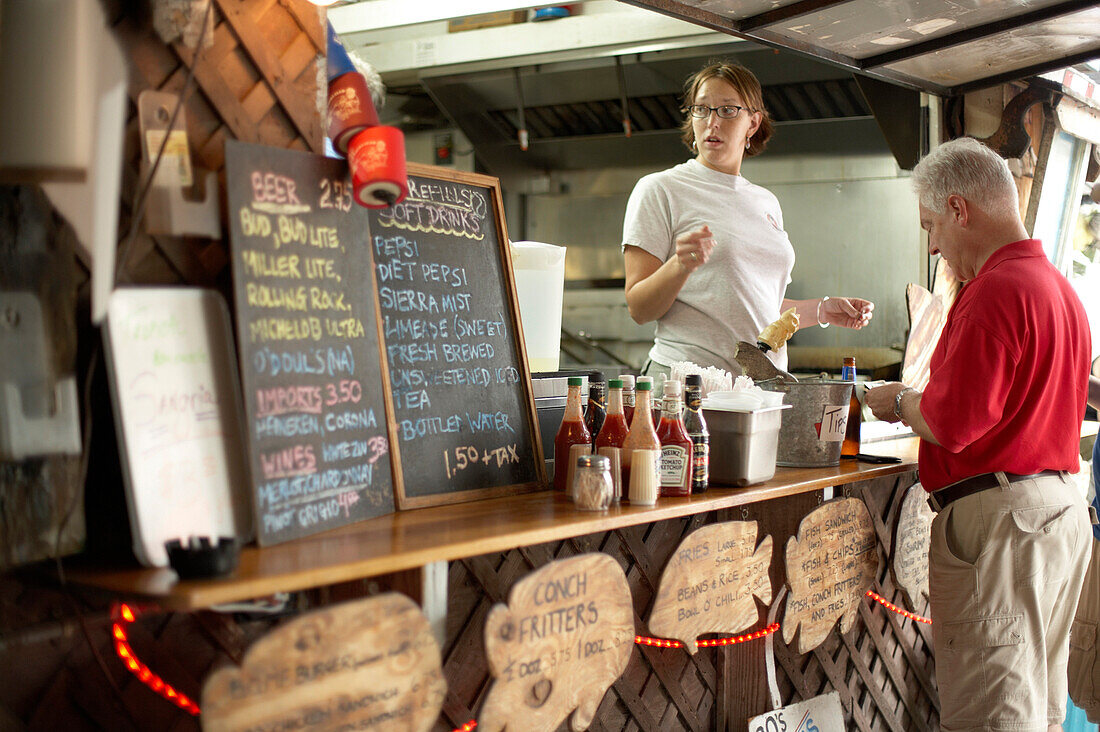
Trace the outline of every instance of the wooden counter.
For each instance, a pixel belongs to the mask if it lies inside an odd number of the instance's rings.
[[[151,599],[166,609],[192,609],[323,586],[417,568],[438,561],[447,561],[520,547],[764,501],[903,472],[916,470],[917,438],[906,438],[867,445],[866,453],[901,457],[901,463],[883,465],[844,460],[840,466],[825,468],[778,468],[772,480],[741,489],[713,488],[702,495],[685,498],[662,498],[652,507],[617,505],[600,514],[577,511],[566,497],[550,491],[400,512],[270,547],[247,546],[242,550],[238,569],[228,577],[216,580],[180,581],[171,569],[135,569],[107,570],[72,566],[66,570],[71,581],[127,596]]]

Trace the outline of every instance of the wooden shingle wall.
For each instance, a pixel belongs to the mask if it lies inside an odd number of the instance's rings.
[[[141,151],[137,105],[139,95],[146,89],[181,94],[193,76],[184,108],[193,163],[196,169],[223,173],[225,140],[232,139],[294,150],[323,152],[322,96],[325,89],[325,37],[322,11],[307,0],[211,0],[210,16],[201,48],[187,44],[188,35],[164,42],[153,27],[149,9],[135,11],[133,2],[107,1],[114,31],[129,62],[129,96],[131,104],[127,127],[120,238],[126,238],[137,192],[141,186]],[[228,264],[227,241],[146,234],[140,228],[122,263],[124,281],[141,284],[216,284]],[[191,3],[200,20],[206,5],[198,1]]]

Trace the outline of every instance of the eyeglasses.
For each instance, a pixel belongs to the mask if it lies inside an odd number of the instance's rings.
[[[706,105],[697,104],[688,106],[682,111],[690,114],[693,118],[702,119],[709,117],[711,112],[716,112],[719,117],[723,119],[734,119],[743,111],[747,111],[751,114],[753,110],[737,105],[725,105],[717,107],[710,107]]]

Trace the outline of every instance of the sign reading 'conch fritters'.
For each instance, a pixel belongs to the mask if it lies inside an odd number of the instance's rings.
[[[588,554],[553,562],[531,573],[511,588],[507,605],[499,604],[492,609],[485,623],[486,652],[493,681],[478,721],[478,732],[497,732],[504,728],[534,732],[556,730],[572,711],[571,729],[587,730],[606,691],[624,671],[634,644],[634,625],[630,589],[623,570],[615,560],[605,554]]]
[[[438,719],[447,687],[441,671],[441,655],[426,618],[414,602],[400,594],[390,593],[304,614],[266,635],[248,650],[241,668],[225,667],[214,672],[204,684],[202,699],[203,730],[214,731],[337,730],[386,730],[394,732],[427,732]]]
[[[695,531],[680,544],[663,572],[658,593],[649,621],[649,630],[659,637],[680,639],[690,653],[697,651],[696,638],[703,633],[735,633],[752,625],[759,618],[753,595],[767,604],[771,602],[772,590],[768,570],[772,554],[772,537],[766,536],[757,549],[757,522],[747,521],[712,524]]]
[[[786,550],[786,570],[790,591],[782,627],[784,641],[790,643],[801,625],[797,653],[803,654],[817,647],[827,636],[837,619],[841,618],[841,632],[847,632],[852,626],[861,601],[877,575],[879,561],[871,516],[863,502],[855,498],[843,498],[826,503],[801,520],[797,536],[789,539]]]

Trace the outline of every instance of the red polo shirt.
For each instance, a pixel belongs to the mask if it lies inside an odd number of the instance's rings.
[[[1032,239],[1013,243],[997,250],[957,297],[930,363],[930,382],[921,399],[921,412],[941,446],[921,440],[919,454],[920,481],[929,492],[974,475],[998,471],[1029,475],[1047,469],[1078,472],[1080,431],[1085,409],[1091,346],[1089,328],[1083,307],[1067,280],[1048,262],[1040,241]]]

